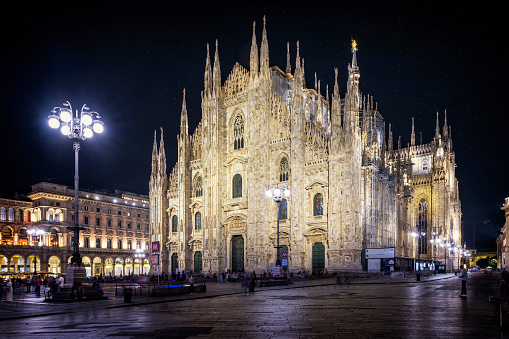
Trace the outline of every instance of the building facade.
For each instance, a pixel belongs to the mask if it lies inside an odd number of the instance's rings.
[[[506,197],[503,205],[501,208],[504,213],[505,217],[505,223],[503,227],[497,240],[497,260],[498,260],[497,264],[498,268],[503,268],[509,265],[509,197]]]
[[[341,97],[337,69],[331,97],[316,78],[312,89],[305,86],[304,61],[300,56],[298,41],[293,72],[288,44],[287,63],[284,71],[276,66],[270,67],[267,33],[264,20],[261,42],[258,49],[255,24],[253,28],[249,68],[236,64],[222,84],[217,40],[213,63],[207,46],[201,108],[201,121],[193,132],[189,133],[188,116],[184,91],[178,139],[178,158],[172,170],[167,175],[162,128],[159,146],[155,134],[152,156],[152,171],[149,182],[151,239],[161,243],[160,268],[163,272],[190,270],[201,272],[244,271],[268,272],[276,259],[278,237],[281,252],[287,256],[286,267],[291,271],[313,270],[344,271],[379,269],[413,269],[419,256],[423,263],[438,262],[447,245],[441,249],[437,240],[444,244],[460,243],[461,209],[450,128],[445,120],[442,128],[437,124],[434,138],[428,144],[416,143],[413,123],[410,144],[403,148],[400,140],[394,145],[390,123],[386,135],[386,124],[372,97],[362,96],[359,86],[360,70],[357,61],[357,45],[352,43],[352,61],[347,68],[346,93]],[[291,193],[281,201],[278,212],[276,202],[264,194],[268,186],[288,187]],[[366,258],[366,249],[395,249],[391,258]],[[415,238],[410,235],[418,230],[420,235]]]
[[[0,200],[0,273],[9,274],[30,273],[34,271],[34,257],[36,257],[37,272],[58,274],[65,273],[73,252],[73,232],[67,228],[74,225],[74,188],[47,182],[41,182],[32,186],[32,192],[28,195],[29,201],[24,201],[5,199]],[[89,276],[120,276],[134,274],[148,273],[150,268],[149,259],[149,202],[147,196],[120,191],[110,192],[89,191],[81,190],[79,194],[79,224],[85,228],[79,235],[80,253]],[[44,232],[40,237],[30,236],[29,229],[38,229]],[[145,259],[135,256],[137,250],[145,255]]]

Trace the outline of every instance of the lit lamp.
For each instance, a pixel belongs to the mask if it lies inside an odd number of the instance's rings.
[[[73,140],[73,148],[75,152],[75,164],[74,189],[75,193],[74,206],[75,215],[74,218],[74,226],[68,227],[69,231],[74,231],[74,238],[73,245],[74,249],[73,256],[70,263],[80,267],[82,263],[79,251],[79,231],[83,229],[78,223],[78,217],[79,213],[78,202],[79,182],[78,169],[80,142],[92,137],[96,133],[102,133],[104,129],[104,124],[100,120],[100,116],[96,111],[91,111],[86,104],[82,106],[80,114],[77,109],[74,117],[71,104],[67,101],[60,107],[55,107],[51,112],[52,114],[48,116],[49,120],[49,126],[54,129],[60,128],[62,134]]]
[[[277,205],[277,243],[276,247],[277,251],[276,262],[276,268],[281,266],[280,254],[279,235],[279,218],[280,204],[283,198],[282,197],[283,193],[285,197],[290,196],[290,191],[289,187],[284,183],[280,188],[277,183],[276,187],[269,185],[266,191],[266,197],[273,198]]]
[[[37,258],[36,254],[37,242],[39,242],[39,238],[45,233],[42,229],[36,228],[32,228],[28,230],[27,229],[27,233],[32,236],[32,237],[34,241],[34,267],[33,274],[36,275],[37,273]]]

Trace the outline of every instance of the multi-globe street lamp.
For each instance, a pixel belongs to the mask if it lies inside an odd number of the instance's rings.
[[[27,233],[32,236],[34,243],[34,266],[33,275],[36,275],[37,273],[37,255],[36,250],[37,246],[37,242],[39,242],[39,238],[46,232],[41,229],[37,228],[32,228],[28,230]]]
[[[277,243],[276,247],[277,251],[276,260],[276,266],[278,270],[281,265],[280,255],[279,234],[279,223],[280,215],[279,217],[280,208],[280,204],[283,199],[283,193],[285,197],[289,197],[291,193],[289,187],[284,183],[280,188],[279,184],[276,184],[276,187],[269,185],[266,191],[266,197],[273,198],[277,205]]]
[[[54,129],[60,128],[61,133],[73,141],[73,147],[75,154],[75,165],[74,188],[75,199],[74,200],[74,225],[67,228],[74,232],[73,251],[73,255],[71,260],[71,264],[76,264],[76,266],[81,267],[82,261],[79,251],[79,231],[85,228],[79,226],[79,221],[78,217],[79,213],[78,203],[79,181],[78,168],[79,158],[80,142],[92,137],[96,133],[103,133],[104,125],[100,119],[100,115],[94,111],[90,111],[89,107],[85,104],[82,106],[80,114],[76,109],[74,116],[72,107],[69,101],[63,102],[63,107],[56,107],[51,110],[52,114],[48,116],[49,120],[49,126]]]
[[[419,224],[417,224],[417,232],[413,232],[412,231],[411,236],[418,239],[418,271],[416,275],[417,282],[418,281],[420,281],[421,273],[421,264],[420,260],[421,248],[421,239],[427,234],[421,230],[421,225]]]

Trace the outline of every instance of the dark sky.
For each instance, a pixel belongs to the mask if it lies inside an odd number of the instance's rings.
[[[443,3],[437,6],[424,2],[392,2],[390,7],[374,2],[339,3],[314,1],[299,5],[295,2],[273,5],[257,2],[219,4],[214,2],[204,8],[196,2],[181,1],[167,6],[147,0],[133,4],[88,1],[40,2],[33,4],[24,3],[13,9],[2,11],[2,42],[1,123],[2,167],[0,193],[8,197],[43,179],[72,186],[74,175],[72,141],[48,127],[47,118],[52,108],[68,100],[76,110],[86,103],[91,109],[99,112],[105,124],[105,133],[83,142],[80,154],[80,188],[117,189],[147,194],[154,129],[164,127],[169,172],[176,160],[176,144],[182,100],[182,92],[185,87],[191,132],[201,118],[200,102],[207,42],[213,54],[217,38],[223,82],[237,61],[248,69],[253,20],[257,22],[256,33],[260,43],[263,17],[266,16],[271,66],[286,67],[286,43],[290,42],[292,67],[295,66],[295,42],[300,40],[300,54],[305,60],[307,86],[312,88],[316,71],[324,95],[326,83],[332,92],[335,66],[339,69],[340,92],[344,97],[348,64],[351,60],[350,43],[352,38],[357,40],[362,92],[373,96],[382,115],[393,127],[395,144],[400,134],[404,146],[410,141],[411,120],[414,116],[417,135],[422,132],[425,144],[433,138],[437,110],[442,127],[445,109],[452,131],[467,245],[472,246],[471,222],[490,219],[490,224],[477,226],[477,247],[491,247],[505,219],[500,208],[509,192],[508,168],[509,164],[506,109],[508,69],[503,53],[507,30],[502,12],[483,6]]]

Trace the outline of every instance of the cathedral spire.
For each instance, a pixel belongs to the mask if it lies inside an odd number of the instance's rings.
[[[156,138],[156,130],[154,130],[154,138],[152,154],[152,174],[154,174],[156,173],[158,169],[158,162],[157,164],[158,155],[157,145]]]
[[[213,73],[213,91],[216,97],[220,97],[221,85],[221,74],[219,58],[218,49],[218,41],[216,38],[216,47],[214,60]]]
[[[449,139],[448,138],[448,131],[449,129],[447,123],[447,111],[445,110],[444,124],[443,129],[443,135],[445,140]]]
[[[204,80],[204,89],[205,95],[209,95],[211,94],[212,86],[212,72],[210,58],[209,45],[207,42],[207,52],[205,69]]]
[[[436,115],[436,120],[435,137],[435,138],[438,143],[438,139],[439,140],[441,136],[440,136],[439,119],[439,114],[437,110]]]
[[[160,174],[162,175],[166,175],[166,159],[164,147],[163,129],[164,128],[160,127],[161,132],[161,136],[160,141],[158,162],[159,169],[158,169]]]
[[[345,123],[347,123],[353,128],[358,121],[358,118],[360,101],[359,82],[360,74],[356,59],[357,44],[356,44],[355,40],[352,40],[352,51],[353,55],[352,60],[352,64],[348,64],[348,71],[349,75],[347,83],[347,91],[345,99]]]
[[[253,80],[258,75],[259,65],[259,59],[257,43],[255,30],[256,22],[253,22],[253,27],[252,42],[250,54],[250,76]]]
[[[411,141],[411,146],[415,146],[415,136],[414,121],[414,117],[412,117],[412,124]]]
[[[286,72],[287,74],[291,74],[291,69],[290,56],[290,52],[289,47],[290,49],[290,44],[291,43],[287,42],[287,57]]]
[[[268,75],[269,71],[269,51],[267,35],[266,26],[266,20],[264,15],[263,20],[263,28],[261,45],[260,52],[260,72],[264,75]]]
[[[393,151],[393,136],[391,127],[391,123],[389,123],[388,138],[388,152]]]
[[[183,91],[183,100],[182,105],[181,118],[180,131],[182,135],[188,135],[188,120],[186,104],[185,93],[185,88]]]

